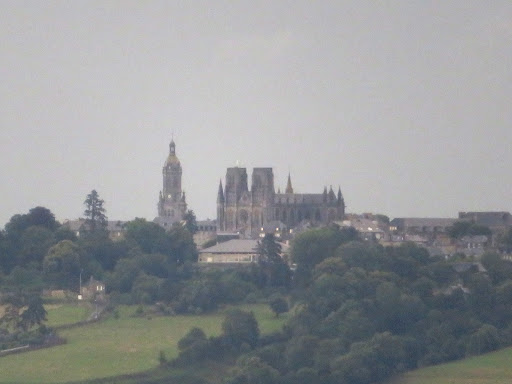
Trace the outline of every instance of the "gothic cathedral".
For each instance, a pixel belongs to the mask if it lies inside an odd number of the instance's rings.
[[[338,220],[342,220],[345,214],[345,204],[340,188],[336,196],[331,186],[329,190],[324,186],[323,193],[311,194],[299,194],[294,192],[289,174],[285,193],[275,193],[274,184],[274,177],[272,168],[253,168],[251,188],[249,191],[247,172],[245,168],[236,167],[227,169],[225,189],[220,181],[217,199],[217,231],[238,232],[253,237],[259,232],[260,228],[273,221],[280,221],[288,228],[293,228],[305,221],[323,225]]]

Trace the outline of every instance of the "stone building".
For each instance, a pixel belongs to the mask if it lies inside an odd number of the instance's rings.
[[[105,285],[103,282],[96,280],[91,275],[89,282],[80,287],[81,291],[80,294],[83,300],[92,301],[105,301]]]
[[[262,228],[269,222],[279,220],[289,228],[293,228],[305,220],[320,225],[343,219],[345,212],[345,204],[340,188],[336,196],[331,186],[329,190],[325,187],[322,193],[312,194],[303,194],[295,193],[292,186],[290,174],[288,177],[288,181],[285,193],[275,192],[274,183],[274,177],[272,168],[253,168],[251,187],[249,190],[247,168],[233,167],[227,169],[225,184],[225,189],[220,181],[217,199],[217,225],[219,231],[239,232],[247,237],[257,237]]]
[[[208,248],[199,251],[198,263],[250,263],[258,261],[258,241],[250,239],[233,239],[228,241],[220,243]]]
[[[187,210],[187,206],[185,194],[182,190],[182,169],[181,164],[176,154],[176,145],[172,139],[169,146],[169,154],[163,166],[162,172],[163,176],[163,188],[159,195],[158,208],[158,216],[154,221],[164,227],[169,227],[173,224],[182,220]]]
[[[257,262],[260,256],[258,248],[259,240],[253,239],[233,239],[228,241],[220,243],[205,249],[199,251],[199,256],[198,260],[199,264],[245,264]],[[289,253],[289,246],[280,242],[281,250],[280,256],[285,259]]]
[[[502,211],[481,211],[479,212],[459,212],[458,216],[459,220],[471,221],[475,224],[484,226],[488,227],[494,232],[500,232],[506,230],[512,226],[512,216],[510,212]]]

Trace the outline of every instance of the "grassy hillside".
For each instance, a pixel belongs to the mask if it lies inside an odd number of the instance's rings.
[[[508,348],[491,353],[454,362],[420,369],[406,373],[388,382],[388,384],[507,384],[512,383],[512,348]]]
[[[57,347],[0,358],[0,383],[56,383],[104,377],[143,371],[157,366],[159,350],[163,350],[169,359],[177,355],[177,342],[191,328],[195,326],[203,329],[207,335],[219,335],[224,316],[223,312],[199,316],[147,317],[133,317],[136,307],[120,307],[118,320],[112,317],[104,321],[77,328],[61,331],[60,335],[68,339],[68,343]],[[270,332],[280,328],[286,317],[276,319],[266,305],[247,305],[240,308],[254,311],[262,333]],[[82,317],[80,310],[66,309],[61,306],[60,310],[72,318]],[[49,310],[49,319],[53,318],[52,310]],[[54,324],[58,320],[51,320]]]

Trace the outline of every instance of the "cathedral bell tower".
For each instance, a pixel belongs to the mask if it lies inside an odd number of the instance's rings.
[[[169,154],[165,162],[162,170],[163,180],[163,188],[160,193],[158,205],[158,221],[162,223],[164,226],[171,225],[175,222],[181,221],[186,212],[187,206],[184,192],[182,190],[182,186],[181,182],[182,176],[182,171],[181,164],[176,154],[176,145],[172,139],[169,146]]]

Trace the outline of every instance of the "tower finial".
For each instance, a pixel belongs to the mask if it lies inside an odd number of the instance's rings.
[[[292,186],[290,173],[289,172],[288,177],[287,186],[285,192],[287,194],[292,194],[294,193],[293,190]]]
[[[224,201],[224,195],[223,191],[222,180],[220,180],[219,183],[218,194],[217,199],[217,203],[223,203]]]

